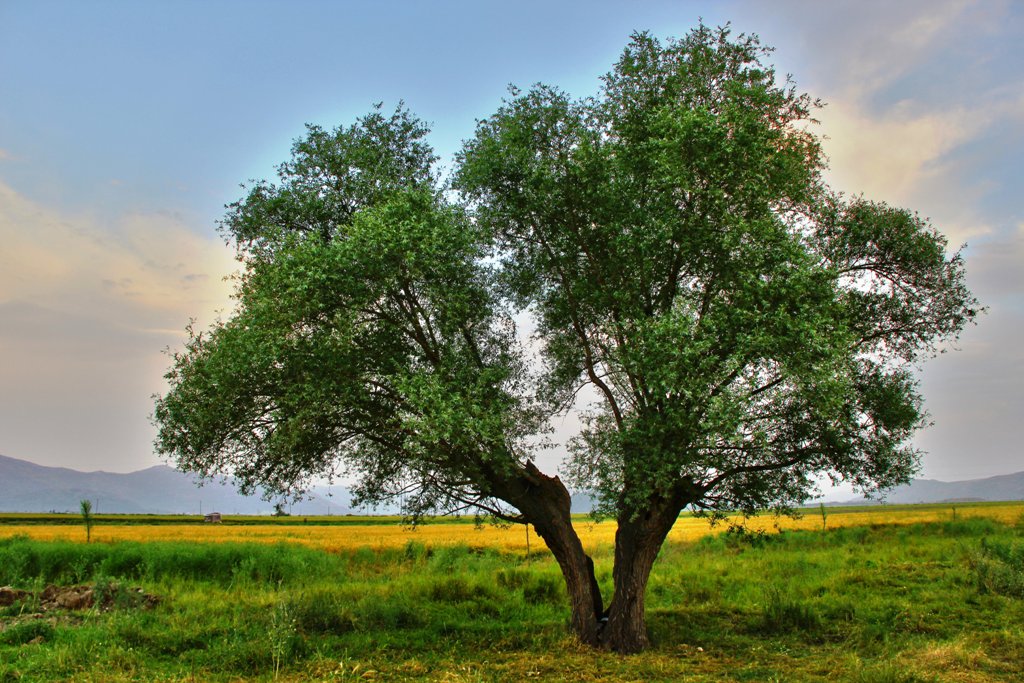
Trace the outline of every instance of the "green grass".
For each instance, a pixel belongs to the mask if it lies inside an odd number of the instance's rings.
[[[862,683],[1019,680],[1024,648],[1024,529],[978,518],[923,525],[865,527],[763,535],[722,535],[664,547],[648,585],[648,623],[655,647],[640,655],[624,657],[579,648],[567,634],[567,611],[560,575],[553,561],[457,547],[432,550],[414,542],[401,549],[331,554],[294,545],[149,543],[85,544],[8,539],[0,542],[0,584],[37,591],[48,583],[93,583],[110,592],[137,585],[161,599],[154,607],[114,600],[112,608],[31,616],[33,604],[0,608],[0,681],[436,680],[445,681],[567,680],[586,681],[853,681]],[[607,595],[611,587],[611,556],[607,550],[596,557],[599,581]]]

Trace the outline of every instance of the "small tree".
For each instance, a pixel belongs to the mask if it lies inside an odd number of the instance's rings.
[[[93,524],[92,509],[92,505],[91,501],[87,499],[80,500],[80,513],[84,523],[87,533],[87,543],[91,542],[91,528]]]
[[[824,157],[807,127],[817,103],[777,80],[757,39],[700,26],[683,39],[664,43],[636,34],[596,97],[576,101],[546,85],[513,95],[465,144],[454,179],[464,204],[439,183],[423,124],[401,108],[388,118],[378,109],[351,126],[330,132],[311,126],[278,170],[279,183],[258,182],[228,212],[222,226],[244,265],[233,316],[191,336],[168,372],[169,392],[156,400],[157,448],[187,471],[234,474],[245,488],[287,493],[342,465],[356,480],[357,504],[402,497],[407,515],[477,508],[507,521],[531,524],[552,552],[565,578],[574,632],[583,643],[631,653],[648,645],[644,614],[645,586],[661,545],[684,506],[715,516],[725,510],[786,509],[809,498],[822,474],[870,490],[905,482],[919,461],[908,439],[925,421],[911,370],[918,361],[974,319],[978,305],[965,286],[961,257],[947,254],[945,239],[917,214],[829,191],[821,179]],[[617,524],[611,601],[606,611],[593,567],[572,524],[570,494],[560,478],[541,473],[531,458],[535,437],[588,386],[599,398],[573,448],[567,471],[578,485],[593,490]],[[542,363],[532,367],[515,331],[514,315],[533,314]]]

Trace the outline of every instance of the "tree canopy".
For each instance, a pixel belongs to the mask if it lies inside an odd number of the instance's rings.
[[[206,331],[192,332],[184,350],[174,355],[167,394],[156,401],[157,448],[186,470],[235,474],[245,486],[284,492],[300,489],[309,477],[342,469],[357,480],[357,497],[370,503],[402,494],[410,513],[475,509],[536,527],[566,576],[574,632],[585,643],[631,652],[647,646],[643,594],[657,552],[683,507],[709,512],[791,507],[810,498],[823,475],[870,491],[906,482],[920,460],[909,439],[927,421],[913,374],[915,366],[974,319],[979,306],[965,286],[962,258],[928,222],[913,212],[833,192],[821,178],[826,163],[811,123],[819,103],[776,76],[758,39],[700,25],[683,39],[664,41],[636,33],[594,97],[577,99],[544,84],[513,93],[464,145],[449,187],[436,176],[426,126],[401,106],[388,117],[379,107],[353,125],[330,132],[311,126],[273,182],[255,183],[222,222],[243,263],[236,313]],[[569,492],[559,477],[542,474],[530,459],[537,436],[589,386],[597,397],[562,472],[575,486],[595,491],[617,526],[613,596],[607,610],[569,514]],[[523,313],[533,316],[539,359],[533,362],[513,323]]]

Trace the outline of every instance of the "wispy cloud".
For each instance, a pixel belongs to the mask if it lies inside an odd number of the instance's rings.
[[[168,328],[176,321],[183,325],[191,315],[211,321],[214,310],[226,306],[231,287],[221,279],[235,268],[233,256],[218,237],[199,235],[177,217],[163,214],[124,214],[112,225],[101,225],[88,215],[67,215],[34,203],[4,184],[0,184],[0,238],[6,247],[0,254],[0,300],[29,302],[50,309],[133,326],[139,330],[154,326]]]
[[[152,406],[150,395],[162,390],[162,374],[168,362],[161,352],[166,346],[179,346],[188,318],[197,317],[202,325],[213,321],[215,311],[229,307],[230,285],[222,280],[236,265],[228,248],[217,237],[199,235],[173,216],[158,214],[123,214],[112,226],[102,225],[87,214],[71,215],[40,206],[0,182],[0,285],[0,453],[74,467],[80,457],[104,457],[108,467],[127,471],[155,464],[151,448],[152,430],[147,418]]]
[[[948,155],[971,142],[992,120],[994,112],[961,108],[936,112],[920,112],[908,104],[895,106],[883,114],[871,113],[855,100],[833,100],[821,116],[821,131],[827,138],[823,145],[830,162],[829,180],[833,186],[846,192],[911,208],[923,207],[955,245],[991,231],[991,219],[979,211],[979,200],[989,188],[985,179],[974,179],[965,185],[955,165],[948,162]]]
[[[974,169],[969,162],[974,150],[997,130],[1018,130],[1024,117],[1024,75],[1007,65],[991,62],[999,57],[987,51],[986,38],[998,39],[1010,7],[1004,1],[932,0],[925,2],[910,1],[886,6],[884,13],[872,5],[838,8],[828,3],[810,9],[810,23],[820,30],[804,34],[806,54],[813,54],[810,82],[800,81],[828,104],[819,114],[825,150],[830,159],[829,182],[844,191],[924,211],[949,238],[953,245],[1007,228],[1003,209],[985,200],[1007,180],[1005,170]]]

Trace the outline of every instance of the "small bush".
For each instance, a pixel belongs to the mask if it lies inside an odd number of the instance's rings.
[[[562,604],[564,599],[563,588],[563,583],[560,577],[512,568],[498,570],[496,577],[498,586],[513,591],[521,591],[525,602],[532,605],[541,604]]]
[[[140,607],[147,603],[147,596],[138,590],[132,590],[116,580],[106,577],[101,577],[96,582],[94,588],[94,598],[95,604],[103,608],[126,609],[132,609]]]
[[[525,601],[529,604],[561,604],[564,599],[562,591],[562,582],[555,577],[547,575],[532,576],[530,581],[523,589],[523,596]]]
[[[431,583],[427,592],[430,599],[435,602],[448,603],[459,603],[479,600],[493,597],[490,591],[486,590],[483,586],[474,584],[461,576],[447,576]]]
[[[730,524],[723,536],[723,540],[726,546],[730,548],[758,548],[763,547],[771,543],[779,543],[782,539],[781,534],[768,534],[765,530],[761,529],[752,530],[741,524]]]
[[[355,614],[355,623],[361,631],[388,630],[397,630],[418,628],[426,624],[427,620],[419,610],[404,597],[396,595],[378,596],[365,597],[357,606]]]
[[[868,668],[864,668],[858,671],[856,678],[854,679],[855,683],[922,683],[923,679],[911,672],[906,671],[905,668],[888,663]]]
[[[530,572],[525,571],[513,568],[501,569],[497,572],[496,577],[497,582],[500,587],[513,590],[521,589],[529,583],[532,576]]]
[[[403,549],[403,560],[410,563],[417,564],[431,557],[432,553],[424,544],[416,541],[408,541]]]
[[[470,550],[466,545],[456,545],[448,546],[436,549],[430,561],[430,570],[437,572],[448,572],[464,567],[471,556]]]

